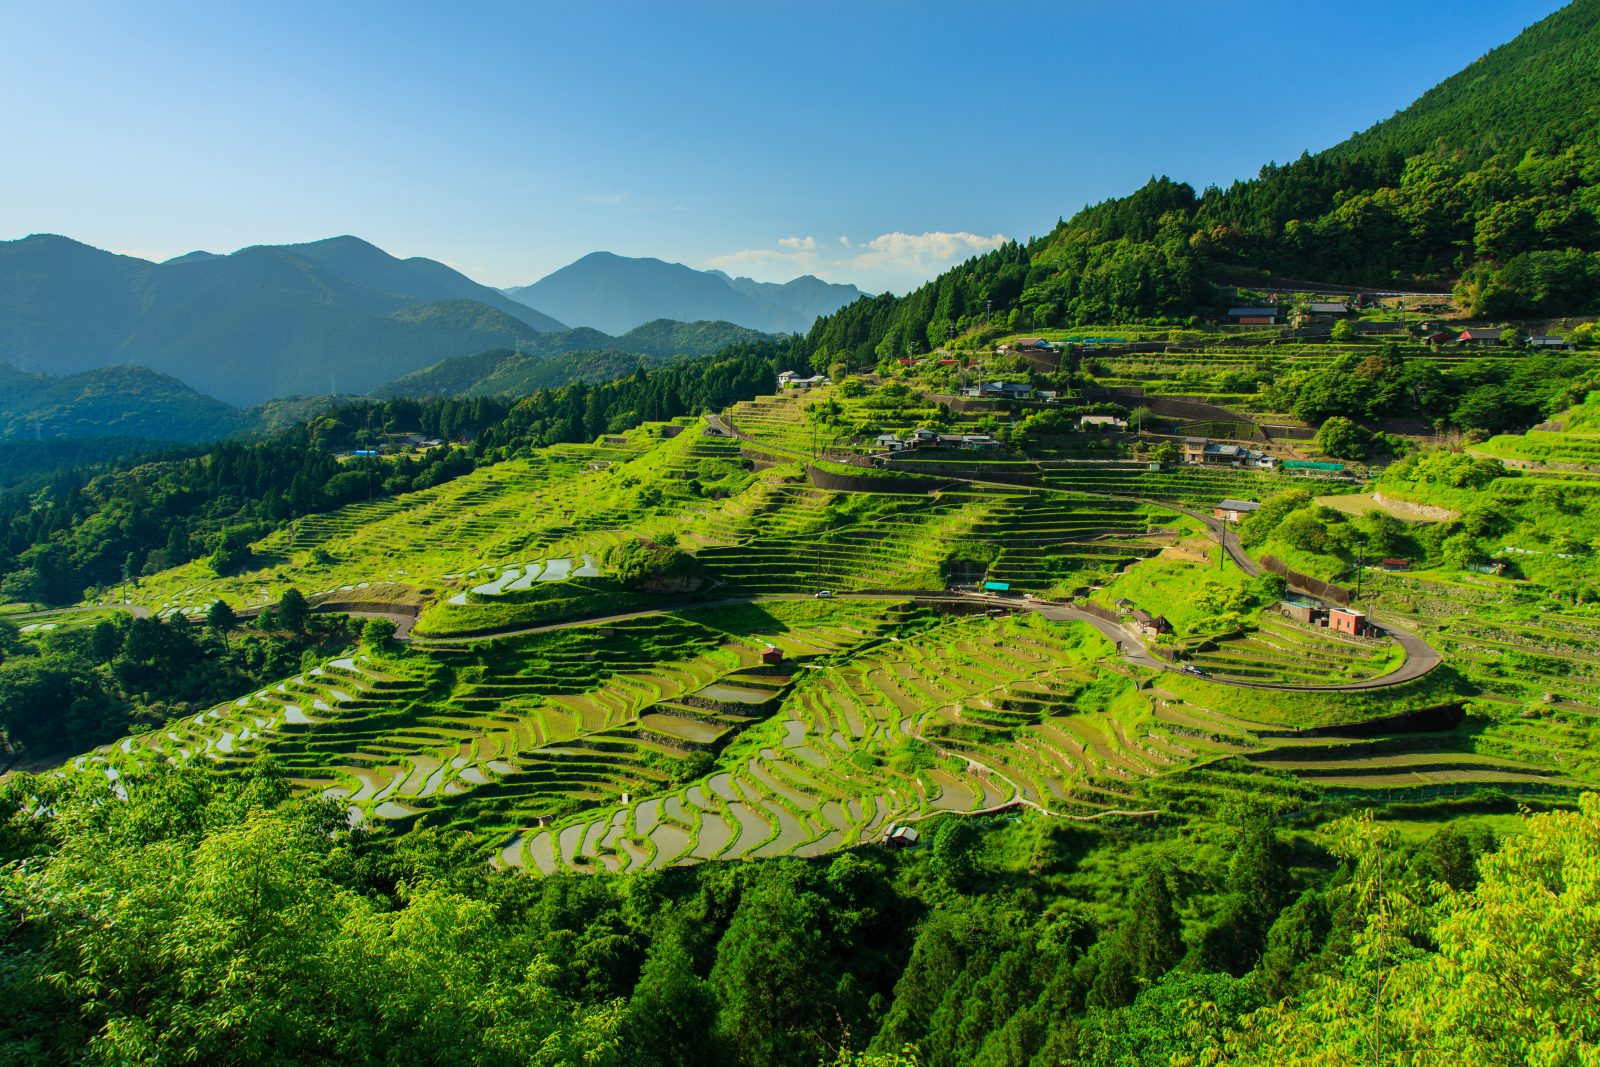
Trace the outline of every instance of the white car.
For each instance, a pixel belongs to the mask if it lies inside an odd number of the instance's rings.
[[[818,599],[828,598],[832,598],[834,595],[833,591],[825,589],[817,591],[813,596]]]

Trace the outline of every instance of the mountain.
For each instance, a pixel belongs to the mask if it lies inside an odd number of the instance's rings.
[[[576,381],[592,383],[621,377],[642,366],[658,363],[679,356],[702,356],[718,352],[731,345],[752,343],[768,339],[764,334],[725,322],[680,323],[660,319],[640,326],[617,338],[586,327],[542,335],[516,349],[500,348],[442,361],[370,391],[378,398],[524,395],[542,388],[557,387]]]
[[[250,247],[225,256],[196,252],[159,264],[111,253],[53,234],[0,243],[0,360],[22,370],[60,375],[120,364],[137,364],[174,376],[198,390],[240,405],[282,395],[340,390],[361,391],[440,359],[527,340],[564,325],[432,260],[398,259],[357,238],[341,237],[306,244]]]
[[[1277,288],[1280,279],[1408,291],[1454,290],[1455,301],[1474,316],[1503,321],[1600,314],[1600,0],[1577,0],[1450,78],[1389,119],[1321,153],[1263,167],[1255,179],[1197,193],[1191,185],[1162,176],[1127,196],[1086,207],[1041,238],[976,257],[907,295],[858,302],[818,321],[803,345],[817,368],[837,360],[869,365],[931,348],[969,330],[1014,331],[1128,322],[1180,324],[1221,318],[1238,284]]]
[[[47,440],[54,438],[124,438],[150,441],[193,442],[216,439],[257,425],[258,417],[195,391],[172,377],[139,367],[119,366],[96,369],[61,378],[30,374],[0,363],[0,439]]]
[[[507,296],[571,324],[586,325],[617,335],[656,318],[681,321],[722,320],[765,332],[805,332],[820,314],[827,314],[858,299],[863,294],[853,285],[829,284],[809,275],[781,285],[731,277],[720,271],[698,271],[684,265],[647,258],[629,258],[596,251],[530,285],[504,290]]]

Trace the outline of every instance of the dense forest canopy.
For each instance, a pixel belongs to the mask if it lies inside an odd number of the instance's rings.
[[[1593,974],[1575,965],[1591,935],[1600,866],[1600,806],[1519,818],[1502,846],[1486,829],[1443,829],[1418,842],[1363,818],[1348,819],[1315,836],[1287,831],[1276,817],[1299,800],[1287,793],[1159,833],[1133,823],[1096,828],[1063,821],[946,818],[926,826],[930,847],[897,856],[877,846],[813,860],[712,863],[643,876],[526,877],[488,870],[469,836],[433,828],[402,836],[349,828],[337,802],[290,795],[283,775],[267,761],[230,776],[176,767],[128,782],[124,801],[107,782],[23,777],[0,791],[0,996],[0,1063],[318,1062],[596,1065],[1081,1064],[1587,1063],[1600,1039]]]
[[[814,324],[804,348],[818,369],[840,360],[854,367],[926,351],[986,322],[1011,330],[1116,322],[1186,322],[1219,317],[1231,296],[1226,284],[1276,277],[1421,291],[1451,290],[1473,315],[1495,318],[1535,318],[1600,311],[1600,62],[1600,0],[1578,0],[1442,84],[1400,114],[1322,153],[1264,167],[1256,178],[1198,192],[1189,184],[1159,176],[1129,196],[1086,207],[1042,237],[978,256],[903,297],[865,298]]]

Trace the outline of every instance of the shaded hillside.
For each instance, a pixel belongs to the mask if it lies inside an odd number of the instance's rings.
[[[659,318],[679,321],[722,320],[770,333],[807,331],[818,316],[839,309],[862,295],[854,286],[830,284],[808,276],[784,284],[758,283],[746,278],[732,278],[720,271],[698,271],[681,264],[595,252],[532,284],[505,290],[509,296],[565,321],[619,334]]]
[[[617,338],[586,328],[541,335],[516,349],[500,348],[446,360],[407,375],[371,391],[375,397],[468,396],[517,395],[576,382],[597,383],[630,374],[638,368],[674,357],[710,355],[730,345],[755,343],[765,339],[763,334],[724,322],[679,323],[662,320],[645,324]]]
[[[0,359],[23,370],[60,375],[120,364],[147,366],[232,403],[247,404],[287,394],[364,389],[445,357],[516,343],[563,325],[429,259],[399,260],[356,238],[344,237],[302,245],[247,248],[228,256],[194,253],[160,264],[104,252],[60,236],[37,235],[0,244]]]
[[[1472,313],[1500,319],[1600,312],[1600,0],[1579,0],[1447,80],[1400,114],[1320,154],[1264,167],[1257,178],[1199,192],[1186,183],[1158,177],[1131,195],[1085,208],[1028,245],[1008,245],[959,266],[903,298],[864,299],[814,325],[805,344],[819,368],[836,359],[865,364],[927,349],[985,321],[987,303],[997,326],[1024,329],[1132,321],[1177,323],[1220,316],[1232,294],[1212,282],[1279,275],[1361,286],[1432,290],[1453,288]]]
[[[256,416],[199,393],[171,377],[139,367],[121,366],[97,369],[59,379],[22,372],[0,364],[0,438],[43,441],[55,438],[92,438],[105,437],[173,442],[196,442],[216,439],[256,425]]]

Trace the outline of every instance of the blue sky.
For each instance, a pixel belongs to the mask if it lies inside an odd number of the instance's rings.
[[[1028,238],[1086,203],[1125,193],[1159,172],[1202,186],[1254,175],[1260,164],[1328,146],[1402,107],[1430,86],[1561,5],[1550,0],[1350,0],[1337,6],[1164,0],[994,4],[911,2],[504,4],[313,3],[227,4],[0,2],[0,240],[49,231],[149,259],[354,233],[398,255],[429,255],[497,287],[527,283],[597,248],[782,281],[802,272],[899,292],[1003,237]]]

